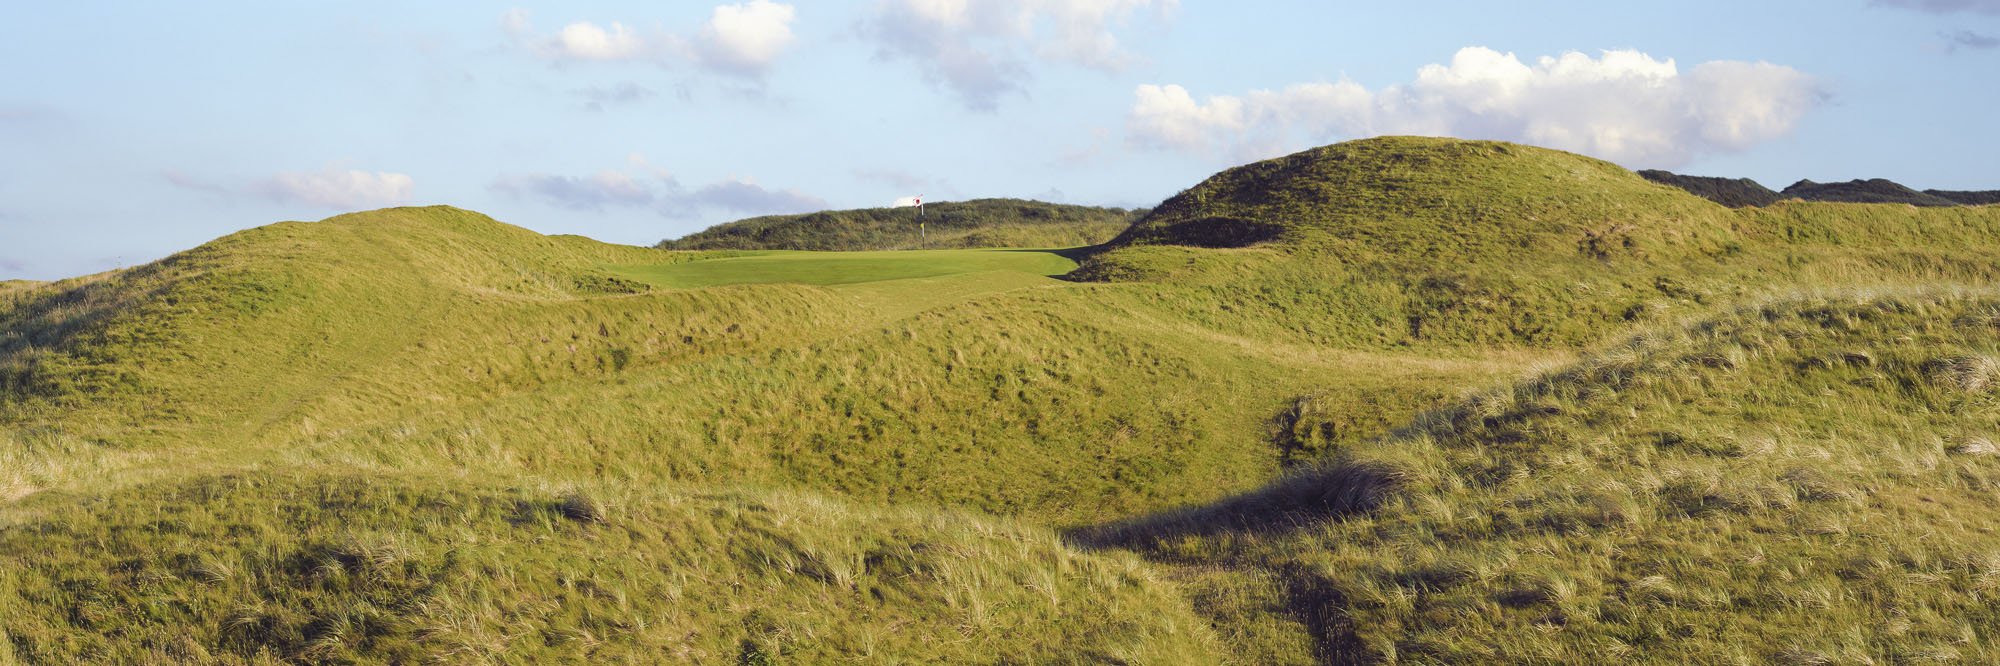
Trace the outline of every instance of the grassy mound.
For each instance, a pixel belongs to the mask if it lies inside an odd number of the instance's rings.
[[[2000,414],[2000,300],[1984,293],[1930,292],[1794,299],[1749,306],[1636,338],[1580,361],[1424,415],[1390,437],[1340,448],[1312,468],[1231,501],[1088,531],[1086,540],[1139,548],[1162,560],[1196,566],[1246,565],[1318,581],[1318,604],[1293,613],[1335,619],[1321,638],[1356,660],[1459,663],[1752,663],[1990,662],[2000,657],[2000,611],[1987,598],[2000,584],[1999,536],[1978,518],[2000,509],[2000,456],[1991,426]]]
[[[1298,352],[1188,336],[1122,301],[1129,287],[1088,287],[1051,279],[1069,260],[1044,252],[955,251],[841,255],[780,254],[716,256],[600,246],[576,239],[543,237],[451,209],[398,209],[244,232],[145,268],[33,288],[0,312],[12,325],[9,396],[0,412],[0,499],[188,473],[226,471],[256,461],[332,463],[368,470],[448,469],[488,479],[595,476],[637,483],[739,483],[810,488],[870,500],[974,507],[1054,524],[1089,521],[1200,500],[1252,486],[1280,464],[1259,433],[1265,413],[1311,384],[1291,369]],[[1505,370],[1476,356],[1417,373],[1376,361],[1384,375],[1409,379],[1431,396],[1453,383]],[[825,284],[754,284],[682,288],[772,277]],[[876,281],[850,282],[856,268],[879,269]]]
[[[995,248],[1061,248],[1098,244],[1129,226],[1136,212],[1123,209],[1068,205],[1013,199],[978,199],[969,201],[926,203],[921,220],[915,208],[875,208],[760,217],[722,224],[675,240],[661,241],[659,248],[685,250],[800,250],[841,251],[917,249],[920,243],[919,222],[927,225],[928,237],[923,246],[935,249]]]
[[[240,232],[141,267],[0,292],[0,411],[0,424],[46,424],[95,438],[158,435],[176,437],[193,424],[255,426],[261,409],[278,408],[321,390],[331,376],[358,372],[402,348],[422,344],[424,328],[458,306],[476,303],[527,304],[643,292],[648,285],[613,276],[597,264],[684,260],[655,251],[603,244],[578,237],[547,237],[462,210],[432,206],[345,215],[314,223],[286,222]]]
[[[1819,183],[1809,180],[1801,180],[1787,187],[1780,193],[1780,197],[1825,202],[1896,204],[1939,207],[1960,205],[1959,201],[1925,192],[1920,192],[1889,180],[1877,178],[1864,180],[1859,179],[1837,183]]]
[[[1661,321],[1744,297],[1828,284],[1896,285],[1912,280],[1989,283],[2000,265],[2000,216],[1983,208],[1909,210],[1905,207],[1794,203],[1730,210],[1603,162],[1565,153],[1504,143],[1391,137],[1338,144],[1228,170],[1169,200],[1081,264],[1072,280],[1161,284],[1139,297],[1211,329],[1318,344],[1391,348],[1461,348],[1465,345],[1575,345],[1592,343],[1617,327]]]
[[[1638,174],[1650,181],[1683,189],[1690,193],[1731,208],[1738,208],[1769,205],[1778,201],[1782,198],[1779,194],[1748,178],[1735,179],[1682,175],[1660,170],[1640,170]]]
[[[847,661],[953,663],[1217,663],[1223,658],[1211,633],[1157,576],[1130,556],[1079,554],[1045,531],[970,515],[918,510],[868,510],[808,495],[764,492],[695,493],[594,487],[494,489],[418,477],[263,472],[139,486],[97,497],[38,501],[4,511],[0,525],[0,660],[9,663],[530,663],[822,663]]]
[[[1970,191],[1955,191],[1931,189],[1923,190],[1924,194],[1949,200],[1962,205],[1987,205],[2000,203],[2000,190]]]
[[[1990,659],[1983,628],[1941,644],[1950,616],[1989,624],[1971,554],[1993,544],[1965,515],[1987,508],[1989,300],[1924,285],[2000,286],[2000,208],[1785,202],[1733,211],[1592,159],[1509,144],[1392,137],[1337,145],[1229,171],[1179,195],[1056,280],[1078,252],[959,250],[825,254],[771,251],[668,252],[538,235],[451,208],[393,209],[248,230],[148,266],[59,282],[0,286],[0,605],[0,660],[569,660],[818,661],[852,659],[1062,661],[1321,663],[1358,660],[1579,662],[1627,652],[1669,661]],[[1637,330],[1662,331],[1501,391],[1464,393]],[[1154,563],[1068,550],[1042,530],[1080,526],[1083,543],[1136,549]],[[1800,300],[1795,293],[1838,289],[1896,297]],[[1088,580],[1050,581],[1048,571],[1089,571]]]
[[[1683,175],[1657,170],[1644,170],[1637,173],[1650,181],[1683,189],[1690,193],[1731,208],[1767,206],[1786,199],[1821,202],[1899,204],[1933,207],[2000,203],[2000,191],[1965,191],[1925,190],[1920,192],[1885,179],[1854,180],[1842,183],[1818,183],[1804,179],[1776,193],[1750,179],[1732,179]]]
[[[1271,242],[1291,249],[1316,251],[1352,265],[1376,262],[1501,262],[1585,254],[1607,256],[1718,242],[1725,215],[1721,209],[1678,190],[1652,184],[1612,164],[1568,153],[1499,142],[1403,137],[1386,137],[1337,144],[1227,170],[1164,202],[1107,245],[1113,248],[1147,245],[1236,248]]]

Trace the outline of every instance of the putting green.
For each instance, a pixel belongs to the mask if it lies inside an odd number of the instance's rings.
[[[1064,274],[1074,269],[1077,264],[1053,250],[981,249],[969,250],[837,252],[762,251],[678,264],[607,266],[607,270],[624,277],[670,288],[692,288],[751,283],[790,283],[832,285],[931,277],[980,272],[1014,272],[1048,276]]]

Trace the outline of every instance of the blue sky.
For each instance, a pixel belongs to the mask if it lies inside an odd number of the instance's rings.
[[[940,200],[1001,196],[1132,207],[1150,205],[1224,167],[1326,143],[1395,132],[1503,139],[1573,150],[1638,168],[1756,179],[1776,189],[1795,181],[1885,177],[1919,188],[1999,189],[2000,0],[1848,0],[1650,3],[1560,2],[1209,2],[1198,0],[873,0],[809,2],[400,3],[16,3],[0,23],[0,279],[54,279],[143,263],[242,228],[392,205],[445,203],[537,230],[643,245],[749,215],[885,205],[910,194]]]

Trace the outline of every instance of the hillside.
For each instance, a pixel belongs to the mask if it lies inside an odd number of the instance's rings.
[[[1963,205],[1987,205],[2000,203],[2000,190],[1970,191],[1952,191],[1932,189],[1923,190],[1923,194],[1944,199]]]
[[[1678,187],[1690,193],[1731,208],[1738,208],[1769,205],[1781,199],[1779,194],[1748,178],[1735,179],[1682,175],[1660,170],[1641,170],[1636,173],[1652,182]]]
[[[1997,239],[1994,213],[1979,208],[1895,209],[1822,203],[1790,203],[1733,211],[1595,159],[1525,145],[1388,136],[1338,144],[1225,171],[1169,199],[1083,261],[1071,280],[1173,285],[1145,292],[1145,299],[1216,329],[1279,336],[1313,344],[1456,348],[1465,345],[1577,345],[1599,340],[1606,331],[1793,285],[1843,283],[1900,284],[1910,279],[1986,282],[1994,277],[1987,247]]]
[[[2000,451],[1990,437],[2000,383],[2000,303],[1989,292],[1941,291],[1789,298],[1729,308],[1716,315],[1662,328],[1420,417],[1383,438],[1342,447],[1266,488],[1218,503],[1083,531],[1082,542],[1130,547],[1187,567],[1255,567],[1268,578],[1319,591],[1295,615],[1322,619],[1322,640],[1349,662],[1490,663],[1799,663],[1994,662],[2000,612],[1985,595],[2000,583],[1999,536],[1983,518],[2000,506]]]
[[[925,203],[922,221],[927,228],[927,242],[919,238],[917,208],[873,208],[751,218],[718,225],[679,239],[663,241],[656,247],[679,250],[794,250],[839,251],[916,249],[922,241],[931,249],[999,248],[1059,248],[1098,244],[1120,232],[1131,222],[1134,212],[1123,209],[1067,205],[1015,199],[978,199],[966,201]]]
[[[1953,206],[1961,204],[1951,199],[1915,190],[1889,180],[1877,178],[1864,180],[1859,179],[1836,183],[1819,183],[1809,180],[1801,180],[1787,187],[1779,194],[1783,197],[1814,201],[1854,203],[1896,203],[1920,206]]]
[[[10,663],[403,663],[426,662],[805,663],[904,656],[933,661],[1216,663],[1222,658],[1203,624],[1129,555],[1075,553],[1046,532],[1004,521],[950,512],[861,508],[800,493],[486,487],[417,476],[248,473],[136,486],[84,503],[43,501],[35,519],[0,531],[0,563],[9,572],[0,599],[0,659]],[[1033,642],[1009,639],[1024,630],[1037,634]]]
[[[1083,516],[1199,498],[1213,491],[1182,483],[1205,474],[1255,475],[1271,468],[1257,444],[1230,434],[1255,418],[1230,413],[1275,396],[1268,387],[1212,404],[1171,397],[1196,384],[1242,385],[1238,360],[1159,333],[1130,334],[1143,325],[1101,310],[1035,297],[1073,264],[1050,253],[969,253],[996,259],[983,269],[889,274],[874,282],[739,284],[691,289],[669,272],[686,262],[721,277],[751,257],[663,252],[539,236],[462,210],[431,208],[390,210],[250,230],[132,271],[46,285],[8,300],[0,349],[0,423],[45,448],[137,461],[185,446],[228,460],[256,450],[345,467],[454,468],[487,475],[607,473],[645,483],[685,480],[813,487],[867,498],[964,504],[1002,512]],[[1140,386],[1126,403],[1083,399],[1128,382]],[[997,480],[1026,470],[1045,474],[1052,484],[1006,485]],[[893,459],[853,455],[844,442],[904,452]],[[22,494],[50,484],[2,471]],[[1042,322],[1019,330],[966,324],[990,321]],[[822,266],[800,273],[808,280],[847,270]],[[594,442],[593,446],[549,448],[549,441]],[[1110,435],[1135,429],[1150,433],[1142,440]],[[478,447],[462,441],[467,430],[480,432]],[[910,342],[886,347],[890,334]]]
[[[1796,199],[1806,201],[1850,203],[1897,203],[1934,207],[2000,203],[2000,191],[1961,191],[1927,190],[1920,192],[1885,179],[1854,180],[1842,183],[1818,183],[1804,179],[1779,192],[1774,192],[1750,179],[1732,179],[1683,175],[1657,170],[1643,170],[1636,173],[1650,181],[1683,189],[1690,193],[1731,208],[1767,206],[1785,199]]]
[[[962,654],[1039,661],[1087,653],[1157,663],[1213,663],[1213,637],[1156,574],[1095,555],[1061,551],[1042,521],[1085,520],[1213,496],[1198,479],[1218,474],[1252,483],[1275,467],[1256,442],[1222,435],[1255,422],[1237,414],[1257,396],[1209,404],[1173,398],[1192,382],[1213,380],[1232,360],[1165,339],[1111,341],[1085,322],[966,333],[966,320],[1050,316],[999,296],[1051,287],[1072,262],[1050,253],[994,253],[982,262],[912,253],[922,273],[839,285],[842,269],[807,261],[790,282],[692,287],[660,270],[707,261],[723,267],[758,256],[661,252],[538,235],[468,212],[439,207],[380,211],[252,229],[140,268],[32,287],[1,302],[7,376],[0,427],[0,565],[12,572],[0,590],[0,644],[25,661],[378,660],[500,654],[568,659],[667,652],[693,662],[879,655],[944,659],[957,648],[930,644],[942,631],[964,631]],[[724,537],[666,544],[667,571],[607,571],[580,588],[577,569],[602,560],[605,534],[519,531],[525,518],[594,514],[598,497],[631,514],[606,522],[621,540],[707,529]],[[780,500],[769,539],[738,543],[742,522],[711,519],[712,511],[765,513]],[[164,553],[142,594],[131,597],[132,552]],[[803,488],[804,500],[733,497],[738,486]],[[942,504],[1034,517],[1028,522],[935,513]],[[668,589],[715,602],[711,609],[653,605]],[[174,613],[132,613],[163,595],[184,600]],[[1120,386],[1140,387],[1129,403],[1090,400]],[[911,507],[859,508],[851,523],[839,503],[858,500]],[[572,503],[563,492],[518,490],[585,485],[594,490]],[[876,563],[873,549],[900,547],[918,554]],[[1060,647],[1024,637],[1077,629]],[[829,580],[859,595],[851,602],[828,599]],[[893,566],[871,590],[869,566]],[[684,559],[711,549],[730,549],[722,559]],[[795,551],[819,539],[835,550]]]
[[[2000,278],[2000,209],[1794,202],[1733,210],[1594,159],[1514,144],[1393,137],[1337,144],[1226,171],[1171,198],[1100,248],[1077,250],[668,251],[541,235],[452,207],[399,208],[257,227],[135,269],[0,289],[0,645],[0,663],[511,661],[1154,663],[1569,662],[1892,661],[1947,654],[1988,662],[1992,613],[1962,591],[1983,589],[1990,535],[1964,516],[1990,514],[1996,456],[1983,455]]]
[[[273,407],[325,393],[330,376],[361,374],[392,351],[422,342],[423,326],[454,307],[484,301],[521,304],[645,291],[648,286],[614,276],[595,266],[658,253],[571,237],[547,237],[455,209],[432,207],[340,216],[318,223],[286,222],[240,232],[144,266],[0,293],[0,393],[11,398],[0,406],[0,422],[43,422],[57,414],[65,431],[94,440],[109,432],[143,439],[151,432],[179,438],[185,426],[205,429],[257,427],[263,417],[244,411],[268,403]]]
[[[1676,190],[1655,186],[1613,164],[1568,153],[1499,142],[1402,137],[1385,137],[1332,145],[1227,170],[1163,202],[1108,244],[1110,248],[1157,245],[1227,248],[1267,243],[1324,253],[1344,263],[1423,261],[1503,261],[1525,256],[1595,251],[1607,255],[1716,242],[1724,211]]]

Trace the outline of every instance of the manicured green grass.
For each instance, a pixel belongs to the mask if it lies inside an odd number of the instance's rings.
[[[1008,271],[1047,276],[1061,275],[1075,269],[1076,263],[1055,251],[1003,249],[999,250],[952,250],[873,252],[815,252],[759,251],[733,252],[724,257],[664,265],[611,266],[606,269],[623,277],[669,288],[695,288],[739,284],[787,283],[821,285],[836,285],[995,271]]]

